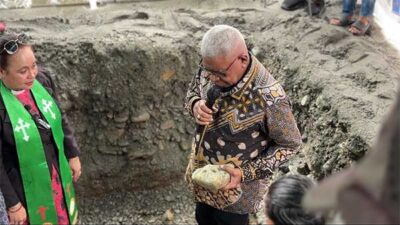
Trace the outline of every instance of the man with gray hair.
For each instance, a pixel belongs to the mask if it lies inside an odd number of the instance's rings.
[[[257,212],[267,188],[265,179],[273,173],[274,169],[286,161],[299,150],[301,143],[301,136],[292,113],[289,100],[280,84],[276,81],[261,63],[247,49],[243,36],[236,28],[225,25],[217,25],[208,30],[201,41],[201,51],[202,59],[200,63],[198,72],[194,77],[191,83],[185,99],[185,107],[194,118],[197,125],[196,131],[192,146],[192,151],[186,173],[185,178],[194,194],[196,202],[196,219],[199,225],[224,224],[248,224],[249,213]],[[214,192],[192,181],[192,172],[209,164],[221,165],[221,169],[230,174],[230,182],[224,187]]]

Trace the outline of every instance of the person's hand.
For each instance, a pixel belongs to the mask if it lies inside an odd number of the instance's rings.
[[[195,118],[196,123],[202,125],[207,125],[213,121],[213,119],[212,115],[213,111],[206,106],[206,101],[204,100],[200,100],[196,102],[193,107],[193,114]]]
[[[27,218],[27,214],[25,209],[21,203],[19,202],[14,206],[8,209],[7,213],[8,213],[9,220],[10,224],[14,225],[23,225]]]
[[[233,166],[225,165],[221,165],[221,169],[229,173],[230,175],[230,183],[227,184],[223,189],[223,190],[227,190],[239,187],[241,182],[242,177],[242,173],[241,173],[240,169],[232,167]]]
[[[75,182],[77,182],[81,174],[81,165],[79,157],[76,157],[69,159],[69,163],[72,173],[74,183]]]

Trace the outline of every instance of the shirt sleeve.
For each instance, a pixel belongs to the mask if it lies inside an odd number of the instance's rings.
[[[0,137],[0,187],[1,191],[3,194],[4,200],[7,208],[9,208],[16,205],[20,200],[17,195],[13,187],[5,170],[3,163],[3,157],[2,140]],[[2,128],[1,127],[0,125],[0,129]],[[0,133],[2,132],[1,130],[0,131]]]
[[[273,174],[274,169],[289,160],[289,158],[298,152],[302,143],[301,136],[294,118],[288,98],[285,98],[270,106],[266,107],[265,114],[266,127],[268,134],[267,139],[269,143],[267,149],[254,159],[243,165],[241,169],[242,173],[242,182],[246,182],[258,179],[262,179]]]
[[[74,135],[73,129],[69,126],[69,123],[67,118],[64,113],[62,116],[62,122],[64,134],[64,149],[67,159],[69,159],[80,156],[80,151],[78,150],[78,146],[75,138]]]
[[[194,75],[189,85],[189,87],[185,98],[185,102],[184,107],[189,113],[189,114],[193,116],[193,107],[195,103],[196,102],[201,99],[201,88],[202,86],[200,82],[200,76],[197,72],[196,75]]]

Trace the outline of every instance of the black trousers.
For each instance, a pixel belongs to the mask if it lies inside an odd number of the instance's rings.
[[[249,223],[249,214],[239,214],[227,212],[214,208],[206,204],[202,203],[196,203],[196,207],[195,214],[196,220],[199,225],[248,225]]]

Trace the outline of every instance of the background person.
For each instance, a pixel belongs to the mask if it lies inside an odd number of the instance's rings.
[[[76,223],[77,217],[77,206],[72,181],[77,181],[81,173],[81,167],[77,145],[66,119],[61,112],[55,98],[55,86],[46,71],[38,68],[36,59],[31,46],[26,41],[24,35],[7,34],[0,37],[0,128],[0,174],[6,174],[0,177],[0,186],[4,196],[9,218],[11,224],[42,224],[46,223],[57,224],[65,224]]]
[[[288,175],[280,178],[270,185],[266,200],[266,210],[267,224],[282,225],[321,225],[325,224],[324,218],[315,214],[306,212],[302,206],[302,200],[306,192],[315,185],[312,179],[302,175]]]
[[[337,18],[333,18],[330,20],[330,24],[338,26],[350,26],[348,30],[355,35],[364,35],[369,33],[371,28],[372,18],[375,4],[375,0],[362,0],[361,3],[360,14],[357,20],[353,18],[355,17],[354,13],[356,6],[356,0],[343,0],[342,15]]]

